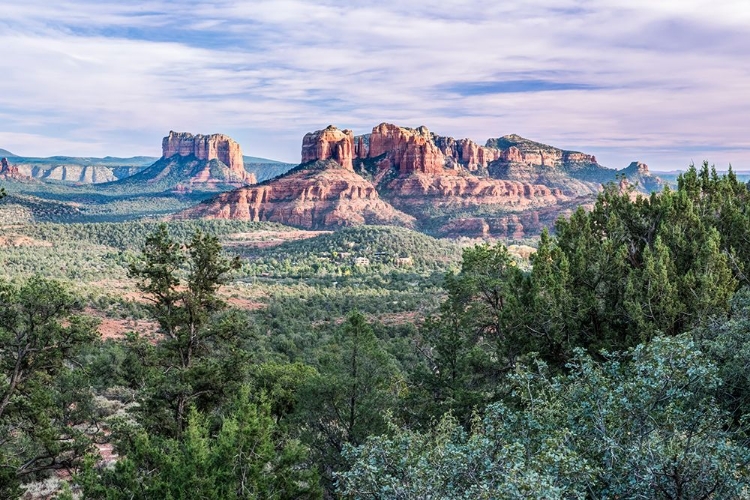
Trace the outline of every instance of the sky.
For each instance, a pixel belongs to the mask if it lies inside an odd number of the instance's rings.
[[[587,0],[482,0],[274,1],[108,0],[0,0],[0,147],[22,156],[160,156],[161,138],[171,130],[205,134],[225,132],[240,143],[244,154],[298,163],[303,134],[334,124],[362,135],[383,121],[412,128],[424,125],[436,133],[483,143],[489,138],[514,133],[549,145],[594,154],[605,167],[621,168],[638,159],[656,170],[674,170],[707,160],[722,169],[750,170],[750,8],[749,0]]]

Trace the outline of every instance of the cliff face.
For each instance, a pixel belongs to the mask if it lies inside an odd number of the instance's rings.
[[[308,229],[315,229],[364,224],[389,224],[410,227],[414,225],[414,218],[400,212],[381,199],[375,187],[368,181],[352,171],[341,166],[331,160],[313,163],[309,169],[296,171],[261,185],[242,188],[218,196],[208,201],[177,214],[174,218],[195,218],[230,219],[277,222]]]
[[[501,154],[498,159],[504,162],[522,163],[532,166],[539,166],[551,168],[560,168],[569,171],[573,171],[588,167],[603,168],[597,162],[595,156],[579,152],[562,150],[554,147],[526,139],[515,134],[511,134],[495,139],[488,139],[486,147],[500,150]]]
[[[8,180],[31,180],[28,176],[22,174],[17,166],[9,164],[7,158],[2,158],[0,161],[0,178]]]
[[[58,165],[47,168],[42,168],[32,165],[19,165],[19,171],[28,176],[41,179],[91,184],[101,183],[114,181],[121,177],[116,176],[116,170],[110,167],[98,166],[68,165]],[[130,173],[136,173],[139,169],[133,168]]]
[[[215,134],[207,136],[172,132],[162,140],[163,156],[151,165],[131,176],[103,184],[102,188],[110,191],[121,192],[142,191],[153,192],[173,190],[178,192],[201,191],[219,191],[256,183],[255,176],[245,170],[241,149],[235,141],[223,134]]]
[[[397,178],[389,183],[386,196],[394,206],[410,211],[426,205],[453,209],[489,205],[517,210],[523,207],[548,205],[567,199],[559,189],[551,189],[546,186],[465,175],[441,176],[433,176],[426,174],[415,174],[407,178]]]
[[[562,216],[569,217],[580,205],[589,210],[593,208],[593,199],[589,197],[569,200],[545,207],[533,208],[514,213],[482,217],[460,217],[454,218],[438,228],[437,232],[440,236],[449,237],[500,238],[518,239],[536,236],[540,234],[544,228],[552,227],[557,219]]]
[[[6,158],[2,158],[0,161],[0,174],[8,176],[18,175],[19,171],[17,166],[11,166]]]
[[[208,162],[215,159],[226,165],[235,176],[243,179],[247,177],[244,167],[244,162],[241,149],[238,143],[224,134],[200,135],[170,131],[169,135],[163,139],[162,144],[163,153],[162,158],[168,159],[176,155],[183,157],[194,155],[197,160]]]
[[[306,134],[303,139],[301,157],[301,162],[306,163],[311,161],[332,159],[345,168],[349,170],[353,170],[354,140],[353,134],[351,130],[340,130],[331,124],[326,129]]]
[[[480,146],[469,139],[463,139],[457,140],[452,137],[433,135],[434,142],[445,156],[451,159],[456,168],[463,167],[473,172],[479,169],[486,169],[489,163],[498,159],[501,155],[500,151],[494,148]]]
[[[384,155],[383,163],[390,168],[395,168],[401,176],[407,176],[415,172],[430,174],[442,174],[445,166],[445,157],[432,140],[432,135],[426,127],[422,126],[416,129],[403,128],[392,124],[383,123],[373,128],[369,138],[369,146],[366,158],[374,158]]]

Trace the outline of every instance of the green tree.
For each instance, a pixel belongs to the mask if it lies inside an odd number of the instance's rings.
[[[362,314],[356,311],[349,314],[344,324],[337,332],[332,342],[324,346],[318,362],[318,376],[310,379],[303,391],[303,402],[297,417],[301,419],[304,438],[314,449],[323,468],[323,479],[330,481],[332,471],[341,466],[341,452],[345,443],[360,444],[372,433],[386,431],[384,415],[393,405],[397,374],[393,360],[381,346],[370,325]]]
[[[91,416],[85,411],[91,407],[87,401],[90,396],[86,382],[72,363],[81,348],[92,343],[97,337],[96,322],[90,318],[76,314],[82,310],[81,303],[60,283],[35,276],[19,287],[4,281],[0,281],[0,435],[0,496],[11,499],[16,494],[19,483],[40,473],[54,469],[73,468],[90,444],[90,440],[77,425],[85,422]]]
[[[734,424],[740,428],[750,422],[750,344],[750,289],[745,287],[737,292],[733,298],[731,311],[728,318],[717,317],[711,322],[691,332],[697,343],[716,365],[719,370],[719,376],[722,382],[719,388],[717,397],[721,405],[732,416]]]
[[[469,433],[450,415],[427,433],[400,429],[391,436],[371,437],[360,447],[347,447],[345,453],[354,465],[338,475],[339,490],[344,498],[536,498],[540,499],[605,498],[693,499],[698,498],[746,499],[750,482],[750,454],[744,432],[730,427],[731,416],[718,405],[714,395],[721,384],[718,369],[687,335],[675,337],[659,337],[622,355],[602,353],[603,361],[597,361],[578,349],[568,374],[552,376],[542,362],[533,369],[520,367],[508,380],[511,397],[487,407],[482,418],[477,418]]]
[[[97,467],[95,458],[91,458],[77,479],[87,499],[126,500],[163,498],[176,500],[200,498],[210,500],[257,499],[312,499],[321,497],[316,472],[307,459],[307,451],[299,442],[287,439],[280,435],[272,417],[269,403],[252,403],[247,388],[243,388],[227,408],[217,427],[208,418],[191,407],[186,420],[186,427],[180,438],[163,437],[140,430],[123,441],[120,451],[123,455],[113,467]]]
[[[502,244],[492,246],[484,244],[464,250],[460,272],[446,275],[444,283],[448,296],[435,315],[427,319],[421,327],[421,341],[418,348],[424,362],[413,370],[411,398],[419,407],[415,409],[416,420],[425,423],[451,410],[461,422],[467,423],[473,410],[499,398],[500,382],[505,374],[516,364],[519,356],[530,351],[531,336],[524,326],[526,311],[522,302],[525,283],[524,274]]]
[[[143,415],[148,418],[152,429],[172,436],[183,431],[188,407],[194,403],[201,409],[206,409],[231,393],[232,387],[243,378],[237,371],[248,352],[242,348],[249,331],[246,319],[238,313],[223,312],[226,306],[217,294],[218,289],[227,279],[230,272],[240,266],[239,260],[223,257],[217,237],[197,231],[184,249],[169,236],[166,225],[160,225],[156,232],[147,237],[142,256],[129,267],[129,274],[138,280],[138,286],[151,301],[149,309],[159,325],[164,338],[158,342],[152,355],[143,361],[150,361],[145,370],[140,370],[145,388]],[[130,344],[146,352],[146,346],[136,338]]]

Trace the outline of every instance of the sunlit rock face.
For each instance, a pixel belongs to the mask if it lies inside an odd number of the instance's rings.
[[[167,159],[177,155],[184,157],[192,155],[198,160],[207,162],[214,159],[218,160],[228,167],[238,178],[247,179],[250,175],[245,170],[242,152],[239,144],[231,138],[223,134],[201,135],[194,135],[190,133],[170,131],[169,135],[165,137],[162,142],[163,158]]]

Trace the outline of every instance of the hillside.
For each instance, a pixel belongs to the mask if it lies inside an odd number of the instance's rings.
[[[413,218],[397,210],[381,199],[372,183],[350,170],[343,168],[334,161],[326,160],[302,165],[273,180],[254,186],[245,187],[228,193],[221,194],[174,216],[179,219],[190,218],[230,219],[277,222],[307,229],[317,229],[366,224],[390,224],[402,226],[413,226]]]
[[[266,253],[265,259],[289,259],[294,265],[311,260],[325,262],[338,261],[350,265],[359,263],[365,266],[379,264],[422,269],[442,269],[449,265],[454,265],[460,261],[461,248],[453,242],[436,239],[418,232],[403,228],[378,226],[351,227],[303,240],[285,243]]]
[[[24,222],[55,221],[59,220],[74,219],[80,217],[82,212],[80,208],[74,204],[47,200],[34,196],[11,193],[0,199],[0,225]]]

